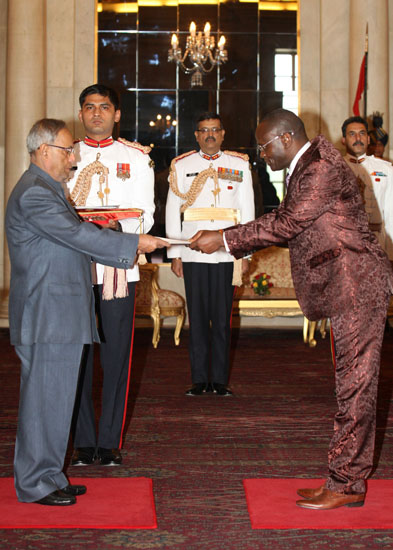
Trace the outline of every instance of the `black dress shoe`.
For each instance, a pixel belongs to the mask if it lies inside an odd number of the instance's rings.
[[[119,449],[108,449],[99,447],[97,454],[99,464],[106,466],[114,466],[122,464],[122,457]]]
[[[195,396],[205,394],[208,387],[208,385],[204,383],[196,383],[188,390],[186,391],[186,395],[189,396]]]
[[[66,506],[75,504],[76,500],[75,496],[71,494],[67,494],[60,490],[57,490],[34,502],[41,505],[56,506]]]
[[[95,457],[95,447],[79,447],[74,450],[71,460],[71,466],[81,466],[90,465],[94,463]]]
[[[70,495],[77,496],[82,495],[86,493],[87,489],[85,485],[72,485],[70,484],[65,487],[61,489],[61,492],[67,494],[65,495]]]
[[[212,385],[213,389],[213,393],[220,396],[232,396],[233,394],[233,392],[227,388],[224,384],[213,383]]]

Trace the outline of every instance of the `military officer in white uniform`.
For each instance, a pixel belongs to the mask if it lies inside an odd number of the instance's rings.
[[[240,222],[244,223],[254,219],[254,200],[251,174],[247,155],[220,150],[225,133],[220,115],[214,113],[205,113],[197,120],[195,136],[201,150],[187,153],[172,160],[169,178],[169,189],[166,207],[166,233],[169,238],[186,240],[202,229],[223,229]],[[226,397],[233,393],[227,388],[229,372],[230,328],[233,294],[234,257],[222,250],[210,255],[194,251],[183,245],[172,245],[167,256],[172,259],[172,271],[179,277],[184,277],[187,304],[190,327],[190,339],[189,350],[193,385],[185,394],[192,396],[213,392]],[[240,270],[248,267],[248,260],[242,260]]]
[[[96,305],[101,340],[100,357],[103,374],[102,409],[97,435],[95,425],[95,417],[91,394],[93,373],[93,346],[90,346],[85,365],[82,366],[79,390],[74,417],[74,453],[72,459],[72,465],[89,465],[97,458],[102,465],[114,465],[122,463],[121,448],[127,401],[132,352],[135,287],[135,282],[139,280],[138,266],[125,270],[113,270],[99,264],[93,264],[93,279],[95,283]],[[112,136],[114,126],[120,119],[119,101],[115,91],[103,85],[97,84],[88,87],[81,93],[79,119],[83,123],[86,134],[85,140],[75,144],[75,153],[77,169],[68,184],[69,201],[77,207],[103,208],[110,207],[143,209],[143,218],[132,217],[110,222],[110,228],[129,233],[147,233],[153,225],[154,203],[154,173],[151,159],[148,154],[150,148],[120,139],[116,141]]]
[[[393,191],[393,166],[389,162],[371,155],[367,157],[366,152],[369,141],[367,122],[362,117],[349,117],[342,125],[342,142],[346,148],[345,160],[356,176],[365,205],[365,209],[369,219],[369,226],[377,238],[381,246],[387,254],[390,260],[393,260],[393,244],[392,209],[389,205],[389,195],[391,198]]]

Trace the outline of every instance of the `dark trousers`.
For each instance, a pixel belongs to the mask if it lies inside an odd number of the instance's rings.
[[[122,439],[127,403],[132,353],[132,344],[134,329],[135,282],[128,283],[129,296],[110,300],[102,300],[102,285],[95,285],[96,310],[101,341],[100,348],[100,358],[103,375],[102,404],[97,436],[94,407],[92,397],[92,389],[94,365],[94,345],[89,346],[82,361],[78,393],[74,415],[74,431],[73,438],[75,447],[87,447],[118,448],[122,447]]]
[[[183,262],[183,270],[189,322],[189,352],[191,367],[192,383],[218,383],[227,385],[229,376],[229,364],[231,321],[231,317],[234,289],[232,285],[233,267],[233,262],[225,262],[216,264],[189,262]]]
[[[374,448],[376,425],[376,408],[381,349],[385,326],[387,309],[390,295],[387,289],[375,288],[370,284],[364,291],[358,290],[354,298],[353,309],[343,314],[331,318],[336,362],[335,375],[338,410],[335,416],[333,437],[330,443],[328,459],[329,467],[329,475],[326,488],[336,492],[353,493],[364,493],[366,489],[365,482],[373,467]]]

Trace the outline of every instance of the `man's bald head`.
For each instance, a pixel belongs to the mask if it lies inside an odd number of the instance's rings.
[[[260,152],[260,156],[266,160],[272,170],[280,170],[289,166],[296,154],[308,140],[302,120],[292,112],[284,109],[277,109],[265,115],[256,130],[256,137]]]

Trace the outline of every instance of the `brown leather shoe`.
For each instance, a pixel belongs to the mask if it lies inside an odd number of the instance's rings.
[[[297,505],[304,508],[316,510],[329,510],[343,506],[352,507],[359,507],[364,505],[365,493],[359,494],[351,494],[337,493],[324,488],[323,487],[322,493],[317,496],[308,500],[300,500],[296,502]]]
[[[325,485],[323,485],[317,488],[304,488],[298,489],[297,494],[302,497],[306,499],[311,499],[316,497],[322,494],[323,490],[325,487]]]

